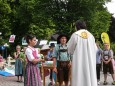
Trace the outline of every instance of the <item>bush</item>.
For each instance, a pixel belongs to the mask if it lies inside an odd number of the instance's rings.
[[[111,46],[112,51],[113,50],[115,56],[115,43],[112,42],[110,48]]]

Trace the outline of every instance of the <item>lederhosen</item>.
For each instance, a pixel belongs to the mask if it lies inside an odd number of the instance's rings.
[[[69,81],[69,74],[70,68],[68,66],[69,62],[70,64],[70,59],[66,61],[61,61],[60,57],[61,59],[60,53],[62,53],[67,52],[68,59],[69,57],[69,56],[67,49],[60,49],[60,44],[59,46],[59,53],[58,57],[59,55],[59,60],[57,60],[57,67],[58,75],[57,73],[58,82],[65,81]]]
[[[103,61],[103,70],[104,74],[107,74],[107,72],[110,72],[110,74],[114,74],[113,65],[112,66],[112,61],[111,61],[107,64],[106,65]],[[108,61],[110,57],[109,58],[109,54],[110,50],[108,50],[108,54],[106,54],[104,53],[105,51],[104,49],[103,53],[103,59],[106,61]]]

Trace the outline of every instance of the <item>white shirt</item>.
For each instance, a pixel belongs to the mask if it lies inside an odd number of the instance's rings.
[[[32,47],[28,46],[28,47],[25,52],[26,55],[29,61],[33,61],[35,58],[32,53],[32,51],[34,51],[35,50],[37,54],[38,59],[40,56],[38,53],[37,49],[36,49]]]

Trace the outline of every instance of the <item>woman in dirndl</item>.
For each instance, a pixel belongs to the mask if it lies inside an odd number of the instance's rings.
[[[38,52],[37,51],[34,47],[36,44],[37,43],[36,38],[35,36],[30,34],[31,35],[27,35],[26,40],[28,44],[28,46],[25,52],[27,60],[27,63],[25,73],[25,77],[24,86],[42,86],[40,72],[38,66],[38,62],[40,62],[45,61],[43,59],[39,58]]]
[[[16,47],[16,52],[14,52],[15,64],[15,76],[17,76],[17,82],[22,82],[23,71],[23,67],[21,57],[22,51],[21,53],[21,48],[18,44]]]

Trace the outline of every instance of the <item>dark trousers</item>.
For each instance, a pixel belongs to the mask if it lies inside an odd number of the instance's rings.
[[[97,79],[100,80],[100,76],[101,64],[96,64],[96,67]]]

